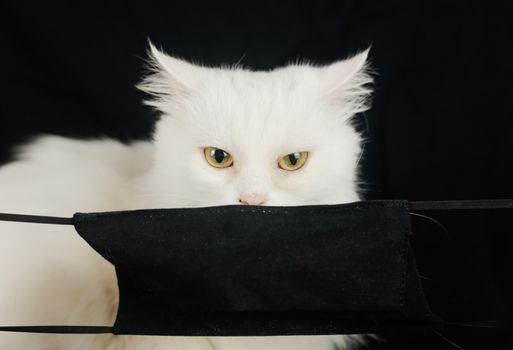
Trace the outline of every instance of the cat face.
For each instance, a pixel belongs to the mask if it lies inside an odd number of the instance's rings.
[[[153,167],[142,180],[142,191],[148,207],[192,207],[237,204],[268,205],[272,206],[341,203],[357,200],[357,164],[360,153],[360,137],[349,120],[353,115],[366,109],[366,98],[370,91],[365,85],[371,81],[365,70],[366,52],[328,66],[294,65],[267,72],[256,72],[235,68],[207,68],[193,65],[163,54],[151,46],[153,73],[144,79],[139,87],[153,96],[147,103],[162,112],[154,137],[155,150]]]

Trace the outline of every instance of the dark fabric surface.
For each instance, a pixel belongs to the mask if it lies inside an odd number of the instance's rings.
[[[120,296],[120,304],[114,330],[118,334],[181,335],[232,335],[350,334],[403,331],[412,328],[426,329],[435,325],[436,319],[429,310],[421,288],[408,241],[410,233],[410,217],[406,201],[373,201],[331,206],[289,207],[249,207],[235,206],[194,209],[166,209],[90,214],[75,214],[73,222],[77,231],[94,249],[116,266]]]

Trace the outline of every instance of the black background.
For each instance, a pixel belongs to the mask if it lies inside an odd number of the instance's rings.
[[[49,133],[81,137],[107,136],[127,140],[149,137],[156,115],[141,104],[142,94],[133,87],[142,75],[147,37],[173,55],[211,65],[239,62],[254,69],[268,69],[301,57],[324,63],[345,57],[372,44],[370,56],[373,68],[377,71],[373,108],[359,119],[368,140],[362,168],[367,198],[398,198],[411,200],[513,198],[513,110],[512,106],[513,56],[512,7],[505,1],[319,1],[279,1],[227,2],[174,1],[42,2],[3,2],[0,6],[0,45],[1,49],[0,158],[2,162],[9,160],[10,148],[36,134]],[[414,238],[421,271],[426,277],[426,288],[434,310],[448,320],[511,320],[513,287],[513,247],[511,211],[431,213],[447,227],[450,238],[443,238],[435,224],[429,231],[427,222],[418,229]],[[512,345],[508,331],[455,327],[440,329],[440,334],[466,349],[510,349]],[[454,349],[437,334],[387,337],[387,341],[374,343],[372,349]],[[438,238],[435,244],[425,238],[430,235]]]

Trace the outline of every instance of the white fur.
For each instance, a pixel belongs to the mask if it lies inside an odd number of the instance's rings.
[[[139,142],[127,146],[112,140],[81,141],[52,136],[39,138],[18,151],[18,160],[0,168],[0,212],[69,216],[78,211],[101,211],[164,207],[189,207],[237,204],[242,193],[259,193],[268,198],[266,205],[293,205],[341,203],[357,200],[357,162],[360,152],[360,137],[351,125],[351,117],[366,108],[369,77],[364,71],[367,52],[325,67],[300,64],[265,72],[253,72],[236,67],[228,69],[200,67],[168,56],[151,47],[152,71],[139,86],[154,97],[147,102],[163,113],[152,142]],[[111,325],[115,318],[118,296],[114,268],[95,252],[69,227],[0,222],[0,325],[41,325],[46,324]],[[243,337],[235,338],[147,337],[103,335],[49,335],[0,333],[0,349],[74,349],[268,350],[329,350],[337,346],[344,348],[360,341],[359,337]],[[233,168],[214,169],[204,159],[202,147],[218,147],[230,153],[234,159]],[[277,158],[296,151],[309,151],[307,163],[300,170],[289,172],[277,167]]]

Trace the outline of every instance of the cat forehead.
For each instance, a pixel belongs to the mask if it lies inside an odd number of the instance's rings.
[[[184,103],[185,113],[184,117],[195,126],[201,125],[201,130],[206,130],[208,134],[228,140],[241,145],[254,144],[261,140],[267,140],[269,144],[275,144],[279,141],[289,143],[303,140],[314,137],[313,132],[332,127],[326,110],[328,109],[317,95],[315,81],[303,72],[291,72],[286,69],[268,72],[254,72],[237,69],[235,70],[214,70],[210,72],[190,95],[188,101]]]
[[[268,72],[256,72],[237,69],[231,70],[211,70],[190,94],[189,106],[201,113],[205,113],[213,117],[212,122],[231,122],[240,124],[244,123],[265,126],[264,122],[273,123],[275,128],[284,127],[289,123],[312,121],[311,115],[320,113],[328,107],[322,99],[316,86],[316,81],[303,72],[300,74],[284,69]]]
[[[240,69],[212,69],[208,71],[204,78],[198,85],[196,91],[202,98],[217,100],[224,102],[229,106],[228,102],[238,103],[242,106],[246,106],[250,104],[256,105],[260,108],[268,107],[270,109],[288,103],[305,101],[313,104],[316,91],[316,83],[312,76],[302,70],[285,68],[267,72],[255,71],[251,71]]]

